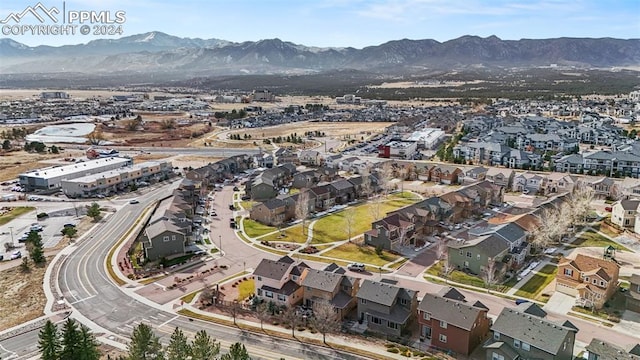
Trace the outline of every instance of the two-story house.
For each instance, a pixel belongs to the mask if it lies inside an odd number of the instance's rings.
[[[417,293],[418,292],[383,282],[376,282],[366,279],[361,285],[357,293],[357,310],[359,321],[366,323],[367,329],[372,332],[394,337],[401,337],[407,334],[417,311]]]
[[[485,175],[485,179],[490,181],[497,185],[510,190],[512,184],[515,172],[511,169],[497,168],[493,167],[488,169]]]
[[[401,213],[395,213],[372,223],[372,229],[365,232],[364,237],[365,244],[376,247],[380,246],[384,249],[397,251],[400,247],[412,242],[414,224],[406,219]]]
[[[432,294],[425,294],[418,307],[418,319],[421,337],[430,341],[430,345],[440,349],[445,349],[458,354],[468,355],[485,340],[489,332],[491,321],[488,317],[488,308],[479,301],[472,304],[467,303],[464,299],[460,301]]]
[[[450,185],[459,183],[459,178],[464,173],[461,169],[457,167],[448,165],[437,165],[429,169],[429,175],[430,181],[437,183]]]
[[[253,274],[255,282],[255,293],[258,298],[264,301],[272,302],[279,306],[283,305],[289,307],[302,302],[304,290],[301,286],[303,271],[309,267],[303,262],[298,263],[287,255],[277,260],[263,259],[254,270]]]
[[[589,307],[593,306],[599,309],[614,294],[618,287],[619,265],[611,260],[607,260],[580,254],[578,254],[574,259],[562,258],[558,264],[558,271],[556,275],[556,291],[577,297],[579,303]]]
[[[635,228],[635,220],[637,213],[638,206],[640,205],[640,199],[631,199],[629,200],[621,200],[617,201],[613,204],[612,209],[611,222],[623,228]]]
[[[263,224],[273,226],[277,226],[286,221],[286,204],[282,199],[274,198],[266,201],[254,204],[250,211],[250,218]]]
[[[348,276],[339,272],[313,269],[308,268],[304,270],[302,284],[304,292],[303,305],[310,307],[319,302],[325,302],[331,304],[340,319],[343,319],[350,311],[356,307],[356,295],[359,289],[360,279]]]
[[[481,166],[477,166],[479,167],[474,167],[469,169],[464,172],[461,183],[466,184],[474,183],[475,182],[484,180],[489,169]]]
[[[573,360],[573,353],[575,342],[575,337],[578,329],[568,321],[561,324],[556,323],[512,309],[504,308],[491,327],[492,336],[484,345],[487,360],[510,360],[529,359],[552,360]]]
[[[585,348],[588,354],[586,360],[640,360],[640,344],[633,344],[627,347],[627,349],[621,347],[617,345],[594,337],[589,344]]]
[[[491,260],[499,264],[503,258],[509,251],[509,246],[506,241],[494,233],[473,238],[468,240],[464,239],[449,241],[447,245],[448,258],[449,264],[459,270],[464,270],[476,274],[481,274]]]
[[[526,194],[536,194],[543,186],[544,181],[544,177],[540,175],[526,172],[515,175],[513,180],[512,191],[518,192],[522,192]]]
[[[629,290],[626,296],[626,309],[640,314],[640,274],[633,274],[629,280],[630,284]]]

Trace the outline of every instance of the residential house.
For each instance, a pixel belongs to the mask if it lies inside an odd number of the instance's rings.
[[[411,324],[415,318],[417,311],[417,292],[388,283],[384,282],[376,282],[366,279],[361,285],[357,293],[357,311],[359,320],[366,324],[368,331],[396,338],[398,338],[409,335]]]
[[[433,294],[425,294],[418,307],[418,320],[421,337],[429,340],[431,346],[458,354],[468,355],[485,340],[489,333],[491,321],[488,316],[488,308],[478,301],[473,304],[466,303],[464,299],[459,301]]]
[[[469,184],[475,182],[484,180],[489,169],[481,166],[477,166],[479,167],[474,167],[465,171],[461,181],[464,184]]]
[[[287,256],[285,256],[277,260],[263,259],[258,265],[253,272],[255,283],[255,293],[258,298],[264,301],[272,302],[279,306],[283,305],[288,307],[296,305],[302,301],[304,291],[301,285],[303,271],[309,267],[303,262],[298,262]]]
[[[341,180],[333,181],[330,185],[329,189],[331,193],[331,195],[335,200],[335,204],[345,204],[350,202],[356,199],[357,197],[355,192],[355,188],[352,183],[347,180],[343,179]]]
[[[145,258],[151,261],[169,257],[173,255],[184,254],[185,250],[185,235],[182,229],[168,221],[157,221],[147,226],[144,231],[143,244]]]
[[[296,173],[293,177],[292,187],[298,189],[305,188],[309,188],[315,186],[320,180],[320,174],[315,170],[309,170],[305,171]]]
[[[571,155],[566,155],[557,160],[554,161],[556,171],[561,172],[569,173],[582,174],[583,170],[584,160],[581,154],[569,154]]]
[[[189,188],[190,180],[185,179],[181,185],[181,188],[177,189],[170,195],[160,200],[157,204],[146,226],[139,239],[143,247],[146,260],[154,261],[163,258],[184,254],[186,244],[190,241],[193,234],[193,225],[192,221],[194,204],[193,198],[195,198]],[[182,187],[187,183],[185,188]]]
[[[527,241],[527,231],[516,222],[508,222],[497,225],[493,225],[481,226],[473,228],[468,231],[468,234],[479,237],[487,235],[494,234],[499,238],[506,242],[508,249],[507,259],[502,258],[502,262],[509,265],[512,268],[518,268],[524,263],[525,259],[529,252],[529,244]]]
[[[360,279],[348,276],[340,272],[312,269],[309,268],[304,271],[301,285],[304,289],[303,304],[308,307],[313,307],[313,305],[319,302],[325,302],[331,304],[341,320],[346,317],[348,313],[356,307],[356,295],[359,289]]]
[[[626,295],[626,309],[640,314],[640,274],[632,274],[630,280],[629,279],[630,284],[629,289]]]
[[[274,153],[275,160],[278,165],[289,163],[298,164],[299,162],[298,156],[296,152],[295,152],[291,149],[290,148],[280,147]]]
[[[282,199],[274,198],[266,201],[254,204],[250,211],[250,218],[263,224],[271,226],[276,226],[280,225],[287,220],[286,215],[286,204]]]
[[[340,161],[343,157],[343,155],[341,154],[335,154],[331,155],[328,155],[324,157],[324,161],[323,162],[324,166],[326,166],[332,168],[337,168],[339,165]]]
[[[630,200],[620,200],[616,202],[612,205],[612,209],[611,222],[623,228],[634,228],[635,224],[636,216],[638,213],[638,207],[640,204],[640,199],[634,199]]]
[[[513,180],[512,191],[521,192],[532,195],[537,194],[543,185],[545,179],[544,176],[535,173],[523,172],[525,173],[516,174]]]
[[[429,170],[429,175],[430,181],[437,183],[450,185],[459,183],[459,177],[464,173],[461,169],[457,167],[448,165],[436,165]]]
[[[461,238],[447,243],[449,264],[459,270],[464,270],[477,275],[482,273],[489,263],[489,261],[494,261],[497,265],[501,264],[502,259],[509,253],[509,246],[506,241],[494,233],[491,234],[473,238],[468,240]]]
[[[274,163],[275,161],[274,156],[268,153],[259,153],[254,156],[254,162],[257,167],[270,168],[274,167]]]
[[[567,320],[561,324],[556,323],[512,309],[504,308],[491,327],[492,336],[483,346],[486,350],[486,360],[493,360],[500,359],[509,360],[529,359],[552,360],[573,360],[573,353],[577,328]]]
[[[278,188],[274,184],[272,180],[266,177],[259,176],[251,182],[251,189],[249,193],[252,199],[257,201],[269,199],[275,197],[278,193]]]
[[[401,246],[413,243],[413,235],[414,225],[412,222],[408,221],[399,213],[393,213],[380,220],[376,221],[372,223],[372,229],[366,232],[364,236],[365,244],[375,247],[381,247],[386,250],[390,250],[399,251]]]
[[[486,180],[488,180],[504,188],[510,189],[512,184],[515,172],[511,169],[497,168],[493,167],[488,169],[485,176]]]
[[[320,154],[318,151],[312,150],[304,150],[302,151],[301,151],[298,157],[299,157],[299,162],[304,165],[313,166],[317,166],[321,165],[321,159]]]
[[[462,222],[472,216],[475,210],[477,209],[475,199],[465,195],[464,192],[456,191],[443,194],[440,197],[441,200],[447,203],[451,206],[452,211],[449,215],[447,220],[451,222],[456,223]]]
[[[545,194],[560,193],[567,192],[571,193],[577,184],[577,180],[573,176],[555,172],[553,172],[546,175],[546,179],[543,183],[543,190]]]
[[[620,346],[594,337],[585,349],[588,354],[586,360],[640,360],[640,345],[636,344],[627,347],[627,349]]]
[[[326,210],[330,208],[335,205],[335,198],[332,197],[331,189],[329,184],[325,184],[327,185],[323,185],[312,187],[309,191],[309,195],[313,200],[315,204],[315,210],[320,211]]]
[[[594,190],[594,196],[597,198],[609,198],[613,197],[620,192],[617,182],[611,178],[605,176],[605,177],[596,178],[596,179],[588,177],[583,177],[580,179],[580,183],[590,187]]]
[[[575,259],[562,258],[558,264],[558,270],[556,276],[556,290],[569,295],[576,296],[579,303],[585,306],[593,306],[599,309],[617,291],[620,266],[614,261],[578,254]]]
[[[541,159],[540,155],[528,152],[521,150],[513,149],[504,157],[503,164],[509,168],[523,169],[528,167],[534,168],[540,165]]]

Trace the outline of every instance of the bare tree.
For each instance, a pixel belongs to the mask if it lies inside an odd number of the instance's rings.
[[[438,260],[443,260],[447,253],[448,248],[445,239],[440,239],[437,244],[436,251],[436,255]]]
[[[213,304],[214,300],[215,292],[210,284],[205,286],[201,292],[200,297],[200,301],[203,305],[206,304]]]
[[[295,330],[297,326],[301,323],[302,319],[293,307],[288,307],[283,313],[281,318],[283,319],[284,323],[291,327],[292,333],[292,335],[295,339]]]
[[[405,191],[404,190],[404,182],[406,181],[407,173],[408,175],[408,170],[406,166],[401,166],[399,172],[399,179],[401,183],[401,192]]]
[[[349,207],[342,212],[345,222],[347,234],[347,238],[350,243],[351,239],[352,229],[355,223],[355,210],[353,207]]]
[[[364,195],[368,199],[372,192],[372,187],[370,175],[370,170],[366,167],[362,172],[362,182],[360,190],[360,195]]]
[[[307,189],[303,189],[298,195],[295,205],[295,215],[297,219],[301,220],[302,228],[302,235],[305,236],[305,224],[310,212],[309,209],[309,205],[310,197]]]
[[[268,321],[272,316],[272,314],[269,308],[269,306],[267,302],[263,302],[259,304],[258,304],[256,308],[256,315],[260,321],[261,330],[265,331],[264,330],[263,325],[264,321]]]
[[[594,191],[591,187],[587,186],[577,186],[571,195],[568,200],[569,208],[571,212],[571,216],[573,220],[576,224],[582,224],[586,223],[586,219],[592,210],[591,204],[594,198]],[[618,187],[615,184],[614,187]]]
[[[236,320],[241,308],[241,305],[235,300],[229,304],[226,308],[226,311],[232,316],[234,325],[237,325]]]
[[[326,343],[326,334],[335,332],[339,330],[340,326],[340,320],[337,313],[335,308],[331,304],[327,302],[322,301],[314,303],[313,308],[313,317],[311,322],[313,327],[319,332],[323,335],[323,343],[327,344]]]
[[[88,135],[87,136],[88,142],[92,145],[100,145],[105,138],[101,131],[97,129],[96,129]]]
[[[381,217],[381,211],[383,199],[379,196],[375,197],[369,201],[368,208],[369,212],[373,219],[373,221],[378,221]]]
[[[566,217],[563,218],[563,214],[557,209],[549,208],[543,210],[540,219],[540,223],[544,225],[539,227],[534,231],[533,243],[538,247],[544,250],[561,239],[561,238],[566,232],[568,223]]]
[[[492,286],[496,283],[497,279],[496,270],[496,260],[490,257],[488,260],[487,265],[482,268],[482,276],[485,283],[487,287],[487,291],[489,292]]]
[[[411,238],[407,236],[409,231],[409,226],[402,226],[402,224],[401,224],[398,230],[399,232],[399,238],[401,246],[407,246],[408,244],[408,240]]]
[[[382,165],[380,172],[380,177],[379,181],[382,188],[384,192],[385,197],[387,196],[390,190],[391,186],[391,181],[393,178],[393,173],[394,171],[392,163],[389,160]]]
[[[454,269],[454,265],[450,263],[448,255],[448,253],[443,260],[440,260],[443,262],[442,271],[442,275],[445,279],[445,283],[448,283],[448,279],[449,275]]]

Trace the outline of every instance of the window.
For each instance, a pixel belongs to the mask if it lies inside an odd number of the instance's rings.
[[[477,260],[480,260],[481,256],[480,254],[477,254]]]
[[[277,297],[278,300],[281,301],[286,301],[286,296],[281,294],[278,294]]]
[[[265,295],[264,296],[268,298],[273,298],[273,293],[269,291],[265,291]]]
[[[494,332],[494,340],[500,340],[500,333],[498,332]]]
[[[447,322],[445,321],[440,320],[440,327],[446,329],[447,327]]]
[[[381,324],[381,322],[382,322],[380,318],[374,317],[372,316],[371,318],[371,322],[375,324]]]
[[[367,304],[367,300],[362,298],[361,300],[360,298],[360,303],[363,304]]]
[[[464,256],[464,250],[460,249],[462,250],[459,250],[459,255]]]
[[[169,236],[164,236],[163,239],[164,243],[165,242],[171,241],[170,240]]]
[[[172,235],[172,241],[175,241],[176,239],[176,235]]]
[[[408,304],[408,300],[404,298],[400,298],[400,304],[402,305],[406,305]]]
[[[258,276],[257,279],[258,281],[262,281],[262,280],[261,276]]]
[[[423,319],[426,320],[430,320],[431,318],[430,313],[426,312],[424,312],[423,315]]]
[[[603,287],[605,286],[605,282],[604,281],[600,281],[600,286],[604,286]]]
[[[564,271],[564,275],[568,276],[572,276],[573,272],[573,270],[571,269],[565,268]]]
[[[522,342],[521,345],[521,349],[526,351],[530,351],[530,345],[528,343]]]
[[[443,334],[440,334],[439,337],[439,341],[443,343],[446,343],[447,341],[447,336]]]
[[[589,277],[585,277],[584,280],[585,282],[589,282]]]
[[[514,348],[519,349],[517,348],[521,348],[520,347],[521,342],[519,340],[515,339],[514,340]]]
[[[468,251],[466,253],[466,257],[471,258],[472,257],[472,253]]]
[[[297,281],[298,280],[298,276],[296,275],[292,275],[292,279],[293,281]]]
[[[257,294],[258,296],[262,296],[262,289],[257,289]]]
[[[592,279],[593,284],[597,284],[597,279],[593,278],[595,279]]]
[[[393,322],[390,322],[390,320],[387,324],[388,327],[392,329],[398,329],[398,324]]]

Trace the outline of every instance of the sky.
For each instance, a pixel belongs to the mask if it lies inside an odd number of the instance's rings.
[[[71,0],[63,1],[40,0],[46,9],[56,7],[60,12],[57,18],[70,11],[108,11],[112,20],[118,10],[123,12],[122,34],[98,36],[91,34],[81,35],[79,22],[65,25],[77,25],[75,34],[33,35],[23,25],[41,24],[30,13],[16,23],[12,18],[1,24],[10,14],[23,12],[28,6],[35,6],[37,1],[8,0],[0,2],[0,38],[7,37],[30,46],[43,45],[59,45],[85,43],[96,38],[114,38],[154,31],[160,31],[174,36],[198,38],[213,38],[237,42],[276,38],[308,46],[361,48],[399,39],[434,39],[442,42],[466,35],[489,36],[494,35],[507,40],[552,38],[557,37],[587,37],[640,38],[640,0],[379,0],[180,0],[176,1],[142,0]],[[84,22],[93,33],[93,27],[101,22]],[[45,18],[44,25],[61,24]],[[6,35],[16,31],[18,35]]]

